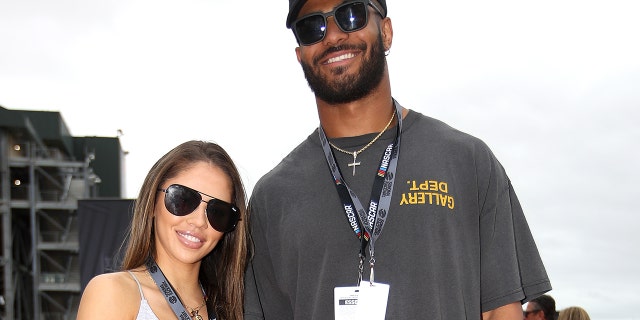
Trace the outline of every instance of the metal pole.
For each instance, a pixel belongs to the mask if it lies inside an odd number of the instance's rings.
[[[0,179],[1,189],[0,213],[2,216],[2,235],[3,239],[2,258],[1,264],[4,272],[4,291],[0,293],[4,296],[5,319],[14,319],[14,305],[15,298],[13,284],[13,273],[12,226],[11,195],[10,190],[11,186],[9,170],[9,150],[8,139],[5,131],[0,129]]]
[[[29,192],[30,214],[31,240],[32,265],[33,283],[33,319],[38,320],[40,319],[40,294],[39,290],[40,278],[39,258],[38,247],[38,234],[37,213],[36,206],[37,202],[36,193],[36,188],[37,178],[35,172],[35,164],[37,156],[37,146],[31,144],[29,167]]]

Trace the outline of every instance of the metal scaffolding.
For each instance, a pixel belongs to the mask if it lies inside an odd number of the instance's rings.
[[[2,218],[0,222],[2,231],[0,265],[3,275],[0,279],[0,319],[75,319],[81,293],[77,215],[77,200],[92,198],[96,183],[100,182],[91,165],[95,157],[92,152],[87,153],[83,161],[75,161],[54,146],[48,146],[36,137],[15,133],[0,126],[0,211]]]

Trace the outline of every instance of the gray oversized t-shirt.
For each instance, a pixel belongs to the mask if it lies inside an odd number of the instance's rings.
[[[410,111],[404,120],[402,142],[389,216],[382,232],[376,243],[376,281],[389,284],[390,288],[386,319],[480,319],[481,313],[515,301],[525,302],[551,289],[550,283],[519,203],[504,169],[482,141],[414,111]],[[250,219],[255,254],[247,275],[246,319],[334,319],[333,291],[336,286],[354,286],[356,282],[359,243],[350,227],[340,202],[319,142],[318,133],[314,132],[257,183],[250,201],[251,212]],[[347,164],[353,161],[353,156],[334,151],[337,161],[347,182],[366,206],[369,200],[374,176],[385,148],[395,138],[396,128],[391,128],[372,146],[358,155],[359,166],[355,178]],[[376,135],[331,140],[345,150],[358,150]]]

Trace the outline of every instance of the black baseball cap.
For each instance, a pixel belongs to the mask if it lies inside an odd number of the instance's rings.
[[[290,29],[293,22],[297,17],[301,9],[307,1],[308,0],[289,0],[289,11],[286,22],[286,27]],[[376,0],[382,7],[385,17],[387,13],[387,11],[386,0]]]

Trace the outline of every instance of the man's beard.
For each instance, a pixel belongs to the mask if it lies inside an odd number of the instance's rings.
[[[383,44],[381,35],[379,33],[377,41],[373,44],[370,56],[362,61],[362,66],[356,74],[342,77],[332,81],[317,72],[307,63],[301,62],[304,73],[310,87],[317,97],[326,102],[332,104],[338,104],[352,102],[360,99],[366,96],[376,88],[380,82],[384,74],[385,68],[385,57]],[[333,47],[327,50],[321,57],[329,53],[341,50],[353,48],[366,52],[367,45],[355,46],[343,46]],[[348,70],[344,67],[338,67],[331,71],[334,76],[340,76]],[[319,59],[314,60],[315,65]]]

